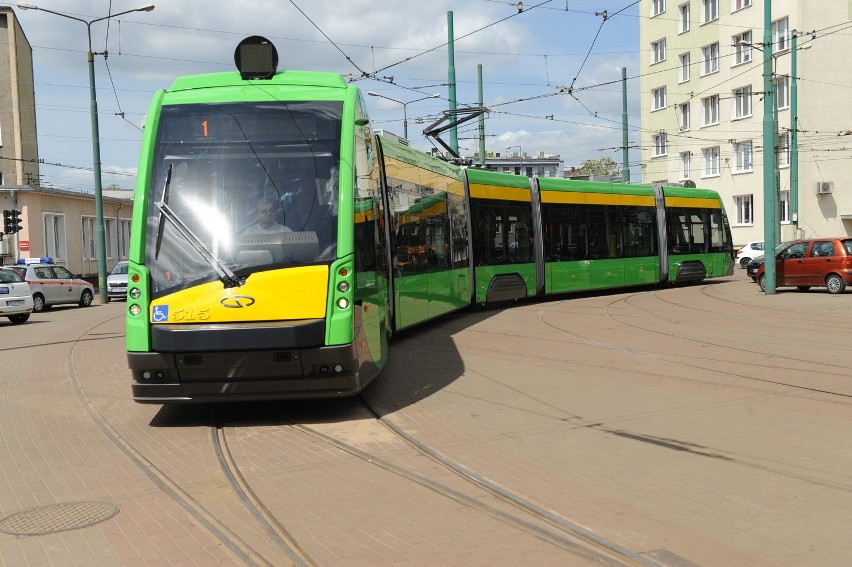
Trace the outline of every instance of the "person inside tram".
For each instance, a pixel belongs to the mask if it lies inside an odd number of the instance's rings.
[[[276,200],[265,198],[258,203],[256,208],[257,216],[257,221],[245,229],[242,234],[248,235],[269,234],[283,232],[293,232],[290,228],[285,225],[278,222],[277,215],[280,215],[282,222],[284,216],[279,204]]]

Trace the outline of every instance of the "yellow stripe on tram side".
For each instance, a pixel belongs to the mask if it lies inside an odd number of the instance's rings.
[[[548,191],[543,190],[541,193],[541,199],[543,203],[572,204],[586,204],[586,194],[578,192]]]
[[[717,209],[721,208],[719,199],[684,197],[667,197],[665,199],[666,206],[672,208],[706,208]]]
[[[447,206],[445,200],[415,213],[402,212],[398,218],[398,224],[403,225],[417,222],[420,220],[438,216],[445,216],[447,211]]]
[[[638,206],[654,207],[655,204],[654,197],[650,195],[637,195],[602,193],[570,192],[556,191],[541,191],[541,198],[543,203],[569,204],[591,204]]]
[[[329,271],[328,266],[308,266],[260,272],[250,275],[243,286],[225,289],[221,281],[210,282],[179,291],[152,301],[149,315],[152,323],[175,324],[246,322],[308,319],[317,319],[325,317]]]
[[[359,223],[369,222],[374,220],[374,214],[372,209],[362,212],[356,212],[354,215],[354,221],[356,224]]]
[[[529,188],[523,188],[496,186],[492,185],[470,184],[470,191],[471,198],[487,199],[494,200],[503,200],[527,202],[531,202],[531,193]]]
[[[620,204],[627,206],[636,206],[655,207],[655,198],[651,195],[628,195],[624,194],[620,196]]]
[[[459,179],[426,169],[386,156],[385,161],[385,168],[387,176],[396,179],[406,181],[431,188],[437,191],[442,191],[457,195],[464,195],[464,187],[462,181]]]

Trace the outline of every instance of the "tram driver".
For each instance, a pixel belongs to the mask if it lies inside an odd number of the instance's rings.
[[[256,208],[257,216],[257,222],[244,229],[242,234],[247,235],[251,235],[270,234],[282,232],[293,232],[290,228],[285,225],[278,222],[276,213],[280,214],[282,222],[283,220],[283,213],[278,202],[272,199],[264,198],[259,201]]]

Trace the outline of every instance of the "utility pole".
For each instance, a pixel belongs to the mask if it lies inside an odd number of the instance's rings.
[[[484,166],[485,164],[485,131],[484,112],[479,115],[478,121],[479,131],[479,144],[480,164]],[[478,84],[478,101],[480,109],[483,109],[484,104],[483,87],[483,81],[482,64],[477,64]]]
[[[791,48],[791,95],[790,138],[790,191],[789,196],[790,220],[796,230],[795,237],[798,238],[798,141],[798,123],[797,104],[798,100],[797,89],[797,32],[793,29]]]
[[[762,138],[764,150],[763,155],[764,233],[764,252],[765,258],[764,279],[764,294],[774,294],[776,289],[775,253],[776,239],[775,231],[776,217],[776,207],[775,160],[773,124],[773,105],[777,105],[773,83],[772,62],[772,39],[771,0],[765,0],[764,6],[763,67],[764,98],[763,109],[763,127]]]
[[[628,119],[627,96],[627,82],[626,84],[627,74],[626,67],[622,67],[622,96],[623,100],[622,121],[623,138],[622,151],[623,160],[622,173],[622,183],[629,183],[630,181],[629,159],[628,152]]]
[[[447,11],[448,33],[448,47],[449,67],[448,72],[449,94],[449,108],[452,120],[456,119],[455,109],[457,109],[456,90],[456,80],[454,58],[454,42],[453,19],[453,11]],[[450,131],[450,147],[458,156],[458,133],[457,126],[453,125]]]

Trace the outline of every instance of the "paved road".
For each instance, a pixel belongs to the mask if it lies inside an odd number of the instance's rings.
[[[396,338],[389,367],[360,399],[214,406],[145,406],[132,403],[123,350],[122,303],[50,310],[17,327],[0,322],[4,362],[0,370],[0,565],[285,565],[518,565],[846,565],[852,554],[852,440],[852,382],[845,345],[852,343],[852,294],[829,296],[824,290],[784,291],[767,297],[739,271],[731,278],[696,286],[578,296],[450,317]]]

